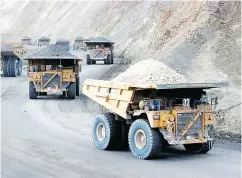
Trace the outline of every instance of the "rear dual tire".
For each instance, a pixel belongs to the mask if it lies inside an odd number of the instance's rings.
[[[16,76],[21,75],[22,71],[22,61],[17,59],[17,58],[13,56],[9,56],[9,57],[4,59],[3,64],[3,76],[6,77],[18,77]]]
[[[99,149],[105,150],[116,149],[124,149],[128,148],[128,125],[126,125],[126,123],[120,121],[116,121],[115,119],[115,115],[112,113],[107,112],[107,113],[98,114],[95,118],[92,131],[93,133],[93,139],[95,146]]]
[[[10,67],[10,60],[7,58],[5,58],[3,62],[3,76],[5,77],[9,77],[10,75],[10,69],[9,71]]]
[[[18,70],[19,66],[19,61],[14,57],[10,57],[10,65],[9,72],[11,77],[17,77],[19,72],[19,68]]]

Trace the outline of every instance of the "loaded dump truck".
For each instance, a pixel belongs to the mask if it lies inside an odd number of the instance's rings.
[[[2,42],[1,45],[1,69],[3,73],[3,77],[16,77],[22,74],[22,61],[21,57],[23,56],[24,52],[23,48],[22,43],[12,43]]]
[[[68,52],[70,49],[69,45],[70,41],[66,39],[58,39],[57,41],[56,39],[55,45],[60,46],[67,50]]]
[[[163,148],[168,145],[183,145],[188,152],[193,153],[205,153],[212,149],[214,137],[214,126],[216,122],[214,112],[214,108],[217,103],[217,98],[209,98],[205,91],[212,88],[227,87],[228,83],[190,83],[146,85],[142,84],[122,83],[98,80],[85,80],[82,91],[87,96],[102,106],[108,109],[109,111],[96,116],[93,127],[93,139],[97,148],[105,150],[110,149],[123,147],[128,145],[132,153],[136,158],[145,159],[158,155]]]
[[[112,42],[103,37],[94,37],[96,38],[92,38],[88,39],[85,41],[87,53],[86,62],[87,65],[96,64],[97,61],[104,61],[104,64],[113,64],[113,46],[114,42]]]
[[[29,99],[37,99],[38,96],[43,96],[49,93],[61,93],[69,99],[75,99],[75,96],[79,96],[79,62],[81,59],[68,53],[66,50],[59,46],[54,45],[50,45],[40,50],[35,53],[25,57],[24,60],[28,60],[28,68],[27,70],[29,82]]]

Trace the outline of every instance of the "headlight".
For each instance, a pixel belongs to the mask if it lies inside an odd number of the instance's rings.
[[[153,120],[160,120],[160,115],[153,115]]]

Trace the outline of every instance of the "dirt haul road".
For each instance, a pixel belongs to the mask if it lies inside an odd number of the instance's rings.
[[[38,178],[56,177],[61,178],[90,177],[116,178],[123,177],[145,177],[176,177],[183,178],[194,177],[199,178],[214,177],[227,178],[231,177],[235,178],[240,177],[240,144],[225,142],[224,145],[221,141],[217,142],[212,151],[207,154],[201,155],[192,155],[185,153],[184,148],[171,148],[164,154],[154,160],[139,160],[133,157],[129,151],[104,151],[96,149],[93,143],[91,131],[93,118],[98,111],[98,106],[82,95],[75,100],[65,100],[58,96],[41,98],[42,99],[32,100],[28,99],[28,82],[26,76],[22,76],[15,78],[1,78],[1,98],[2,138],[1,142],[2,146],[1,150],[2,166],[2,177],[15,178],[23,177]],[[87,66],[83,65],[83,71],[80,75],[82,83],[85,78],[110,78],[110,75],[121,68],[117,65],[97,65]]]

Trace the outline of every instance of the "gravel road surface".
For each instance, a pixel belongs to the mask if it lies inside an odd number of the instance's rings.
[[[240,172],[241,165],[240,160],[241,151],[240,144],[221,140],[217,141],[213,149],[208,154],[200,155],[195,155],[187,154],[182,147],[172,147],[155,160],[139,160],[133,157],[129,151],[104,151],[96,149],[92,140],[91,130],[93,118],[98,111],[98,106],[82,95],[74,100],[68,100],[64,99],[59,96],[45,97],[35,100],[28,99],[28,82],[25,74],[16,78],[1,78],[1,123],[2,121],[1,157],[2,177],[11,178],[46,178],[53,177],[64,178],[101,177],[106,178],[133,177],[142,177],[146,178],[151,177],[172,177],[187,178],[191,177],[202,178],[216,177],[225,178],[237,178],[241,177]],[[110,78],[112,74],[123,69],[118,65],[96,65],[88,66],[84,65],[82,73],[80,73],[81,83],[87,78],[99,79],[104,78]]]

